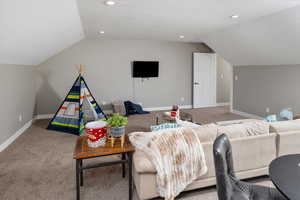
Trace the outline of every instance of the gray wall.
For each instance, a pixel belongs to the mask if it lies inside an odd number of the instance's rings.
[[[266,108],[270,107],[270,114],[279,112],[283,108],[292,108],[296,114],[300,114],[300,93],[299,89],[300,83],[300,65],[290,65],[286,66],[246,66],[234,67],[234,74],[238,76],[238,80],[234,80],[234,88],[233,109],[265,117],[267,115]]]
[[[233,72],[233,68],[232,65],[223,58],[221,56],[217,55],[217,103],[230,103],[231,90],[232,86],[232,82],[233,76],[232,77]]]
[[[2,89],[1,93],[0,104],[1,110],[0,123],[1,127],[0,140],[0,145],[4,142],[18,130],[26,123],[32,120],[33,116],[35,101],[35,68],[31,66],[8,65],[0,64],[0,84]],[[20,113],[23,117],[21,122],[19,121],[19,117]]]
[[[202,44],[175,42],[168,42],[133,40],[121,40],[85,39],[70,48],[51,58],[38,67],[39,75],[38,79],[37,106],[37,114],[50,114],[54,113],[70,88],[77,75],[75,65],[80,63],[85,64],[86,67],[84,76],[92,92],[99,103],[120,99],[125,100],[129,99],[143,104],[144,107],[159,107],[170,106],[174,104],[187,105],[192,105],[192,52],[206,52],[211,51]],[[134,60],[158,60],[160,63],[160,73],[159,78],[154,78],[147,80],[135,79],[131,78],[131,62]],[[183,96],[184,100],[180,100]]]

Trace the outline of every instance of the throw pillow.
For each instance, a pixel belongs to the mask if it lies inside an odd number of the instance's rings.
[[[187,121],[179,120],[181,119],[176,119],[176,123],[183,127],[197,128],[202,126],[201,125]]]
[[[126,114],[125,105],[124,107],[124,102],[122,101],[113,101],[112,104],[113,108],[113,112],[115,113],[119,113],[120,115],[125,116]]]
[[[130,115],[135,114],[137,113],[136,109],[132,106],[132,102],[128,101],[125,101],[124,103],[126,112],[126,116]]]
[[[181,125],[174,123],[166,123],[162,124],[149,127],[151,128],[151,131],[157,131],[167,129],[177,128],[181,127]]]

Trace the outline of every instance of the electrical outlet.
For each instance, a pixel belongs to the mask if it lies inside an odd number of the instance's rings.
[[[224,74],[221,74],[221,79],[225,78],[224,77]]]
[[[185,98],[183,97],[182,96],[180,100],[183,102],[184,102]]]
[[[268,106],[266,109],[266,113],[269,113],[270,112],[270,108]]]
[[[23,121],[23,117],[22,114],[19,114],[18,120],[20,121],[18,122],[22,122]]]
[[[238,76],[236,74],[235,76],[235,80],[237,81],[238,80]]]

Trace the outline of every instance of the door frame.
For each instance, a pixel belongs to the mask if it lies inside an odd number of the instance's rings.
[[[215,53],[205,53],[197,52],[193,52],[193,56],[192,69],[192,108],[197,108],[195,107],[194,100],[195,99],[194,92],[194,86],[195,82],[194,75],[195,74],[194,61],[195,60],[194,57],[195,54],[202,54],[213,55],[213,60],[215,67],[215,99],[213,103],[211,104],[213,105],[211,105],[196,107],[199,108],[212,107],[217,106],[217,54]]]

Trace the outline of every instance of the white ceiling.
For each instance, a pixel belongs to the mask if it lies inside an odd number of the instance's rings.
[[[197,42],[203,41],[203,35],[207,34],[237,23],[240,23],[271,14],[294,6],[300,3],[300,1],[292,0],[199,0],[184,0],[180,1],[170,0],[115,0],[116,5],[108,7],[104,4],[104,0],[77,0],[82,20],[85,33],[87,37],[94,38],[99,37],[98,31],[104,29],[105,33],[102,37],[106,37],[120,39],[143,39],[164,40],[179,41],[179,35],[184,35],[185,39],[182,41]],[[238,19],[234,20],[229,17],[234,14],[242,16]]]
[[[269,16],[260,18],[256,20],[229,27],[225,29],[208,35],[205,39],[206,43],[230,62],[235,65],[277,65],[300,64],[300,6],[298,6]]]
[[[234,64],[244,65],[270,63],[296,63],[298,59],[296,53],[300,51],[300,45],[297,41],[300,31],[298,27],[300,9],[294,6],[300,5],[300,0],[190,0],[186,1],[164,0],[115,0],[117,5],[109,7],[104,4],[104,0],[0,0],[0,64],[18,64],[37,65],[66,48],[86,37],[93,38],[136,39],[195,42],[207,42],[215,50]],[[285,57],[274,53],[274,49],[280,52],[289,52]],[[239,19],[230,19],[233,14],[241,15]],[[99,30],[104,30],[106,34],[99,36]],[[185,39],[180,39],[178,35],[184,35]]]
[[[76,2],[76,0],[0,0],[0,64],[13,64],[36,65],[44,61],[48,58],[59,52],[65,48],[84,38],[84,35]]]

